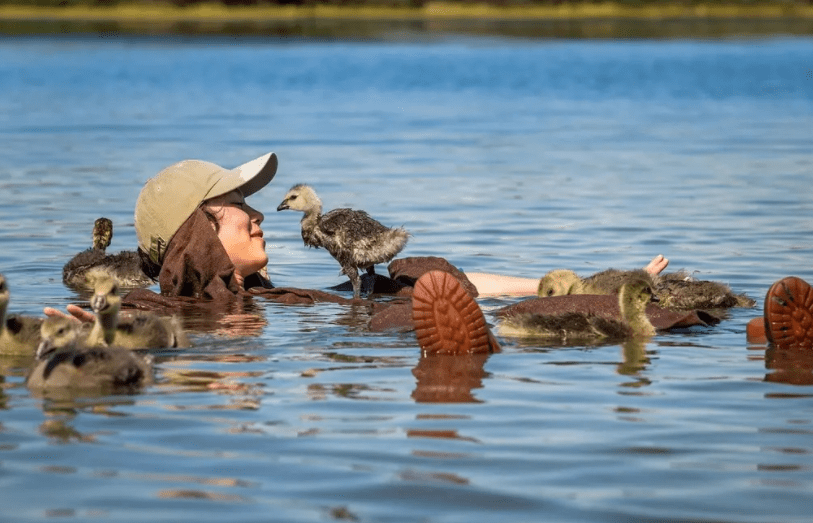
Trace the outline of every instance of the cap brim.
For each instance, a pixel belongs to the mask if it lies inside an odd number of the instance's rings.
[[[213,198],[227,193],[239,188],[246,197],[257,192],[267,185],[275,176],[278,165],[278,160],[276,154],[272,152],[230,170],[224,171],[222,176],[206,195],[205,199]]]

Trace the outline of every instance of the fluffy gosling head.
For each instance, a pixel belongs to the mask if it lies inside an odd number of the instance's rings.
[[[320,199],[313,188],[305,184],[297,184],[288,191],[282,201],[277,208],[277,211],[288,210],[294,210],[301,211],[307,214],[314,212],[320,213],[322,208],[322,203]]]
[[[563,269],[557,269],[549,272],[544,276],[540,280],[537,293],[539,297],[561,296],[573,294],[578,294],[579,289],[582,284],[582,280],[576,273],[571,270]]]
[[[66,317],[56,316],[58,317],[48,317],[42,323],[40,332],[41,336],[41,340],[35,355],[37,359],[42,359],[59,349],[66,348],[74,348],[79,340],[80,330],[80,326],[76,320]]]
[[[92,286],[94,290],[94,294],[90,301],[92,309],[97,313],[105,313],[115,308],[117,313],[120,306],[121,302],[117,280],[102,270],[95,270],[89,272],[87,276],[88,281]]]

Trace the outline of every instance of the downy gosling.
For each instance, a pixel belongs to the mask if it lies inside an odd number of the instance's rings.
[[[342,271],[352,282],[354,298],[359,298],[361,291],[361,280],[358,270],[366,270],[369,275],[375,275],[375,264],[389,262],[405,247],[410,234],[403,228],[388,228],[371,217],[364,211],[345,208],[334,209],[323,215],[321,201],[312,187],[301,183],[291,188],[277,208],[277,211],[288,210],[300,211],[304,213],[301,223],[301,235],[306,246],[326,249],[340,264]]]
[[[546,315],[530,313],[524,313],[506,317],[499,325],[499,333],[504,336],[523,337],[556,338],[566,342],[572,342],[602,340],[617,340],[633,338],[646,338],[654,335],[656,331],[646,314],[647,305],[655,299],[649,281],[637,278],[622,285],[618,295],[620,318],[609,318],[592,313],[576,312],[564,312],[560,314]]]
[[[89,347],[83,343],[86,334],[79,322],[67,317],[49,317],[41,324],[41,340],[36,364],[26,379],[26,384],[29,389],[39,392],[68,391],[77,391],[102,393],[123,391],[130,392],[152,380],[153,367],[151,357],[142,356],[127,349],[112,347]]]
[[[5,277],[0,273],[0,354],[33,355],[40,341],[40,327],[43,320],[40,318],[16,315],[7,316],[7,310],[10,299],[10,290]]]
[[[559,269],[549,272],[539,280],[538,296],[543,297],[577,294],[614,294],[625,282],[637,279],[649,280],[661,307],[681,310],[741,307],[753,307],[756,302],[744,294],[736,294],[726,285],[718,282],[703,280],[696,280],[683,271],[657,276],[653,276],[642,269],[628,271],[613,269],[605,270],[583,279],[571,270]]]
[[[63,266],[63,283],[69,287],[79,290],[93,290],[88,285],[87,274],[91,271],[106,270],[109,275],[117,280],[120,286],[130,288],[145,287],[151,285],[155,282],[142,271],[140,256],[136,251],[122,251],[116,254],[107,254],[106,250],[112,241],[113,233],[113,225],[111,220],[103,217],[97,219],[94,223],[91,247],[77,254]]]
[[[150,312],[136,311],[120,318],[121,299],[119,295],[118,282],[104,271],[90,273],[89,278],[93,283],[94,293],[91,299],[91,307],[97,317],[85,343],[89,346],[114,346],[132,349],[149,348],[173,348],[190,346],[189,340],[177,317],[165,318]]]

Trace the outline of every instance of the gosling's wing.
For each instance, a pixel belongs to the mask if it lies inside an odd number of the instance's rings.
[[[88,249],[77,254],[63,266],[63,283],[69,286],[76,287],[88,287],[85,278],[85,273],[92,268],[102,263],[106,255],[104,250],[98,249]]]
[[[324,215],[320,221],[320,227],[325,233],[335,237],[340,236],[347,239],[363,237],[379,234],[389,229],[377,221],[364,211],[343,208],[333,210]]]
[[[662,282],[657,289],[657,294],[661,301],[660,306],[681,309],[707,309],[741,307],[753,307],[756,302],[743,294],[738,295],[733,292],[729,286],[723,283],[705,280],[690,280],[670,279]]]
[[[327,230],[331,233],[330,240],[334,244],[327,249],[341,262],[345,259],[354,266],[361,268],[391,260],[396,254],[402,250],[408,239],[409,235],[403,228],[390,228],[385,226],[371,217],[365,211],[346,209],[338,209],[327,214]]]
[[[35,345],[39,343],[40,337],[40,331],[43,319],[34,317],[15,315],[11,315],[6,318],[6,329],[16,337],[21,342],[29,343]]]
[[[63,267],[63,282],[70,287],[81,289],[93,288],[91,284],[87,281],[86,276],[90,271],[102,271],[112,278],[118,281],[119,285],[126,287],[141,287],[150,285],[155,282],[142,271],[140,257],[136,251],[124,251],[114,254],[107,254],[99,249],[85,251],[77,255]]]
[[[144,359],[128,350],[111,347],[102,347],[92,348],[85,347],[59,351],[46,361],[42,367],[37,367],[29,382],[29,387],[42,388],[94,389],[106,387],[130,387],[139,385],[151,379],[151,365]]]
[[[131,315],[123,316],[120,320],[116,332],[115,345],[121,347],[132,349],[155,348],[164,348],[173,346],[173,336],[166,322],[160,317],[153,313],[145,312],[137,312]]]
[[[631,281],[641,279],[645,280],[654,286],[651,275],[642,269],[630,270],[608,269],[597,273],[585,279],[585,283],[595,291],[602,294],[617,294],[621,286]]]
[[[121,317],[116,333],[115,345],[131,349],[148,348],[177,348],[188,347],[192,345],[186,333],[180,320],[176,317],[163,317],[150,312],[141,311]]]
[[[119,282],[123,287],[139,287],[148,286],[155,282],[150,277],[145,274],[141,268],[141,261],[140,257],[136,251],[122,251],[115,254],[107,255],[101,263]]]

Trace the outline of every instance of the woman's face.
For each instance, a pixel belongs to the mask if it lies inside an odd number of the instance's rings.
[[[268,259],[265,249],[265,242],[260,225],[264,219],[264,215],[246,204],[243,195],[238,189],[218,197],[207,200],[204,204],[204,209],[216,217],[218,222],[217,234],[235,268],[238,275],[243,278],[259,271],[267,265]]]

